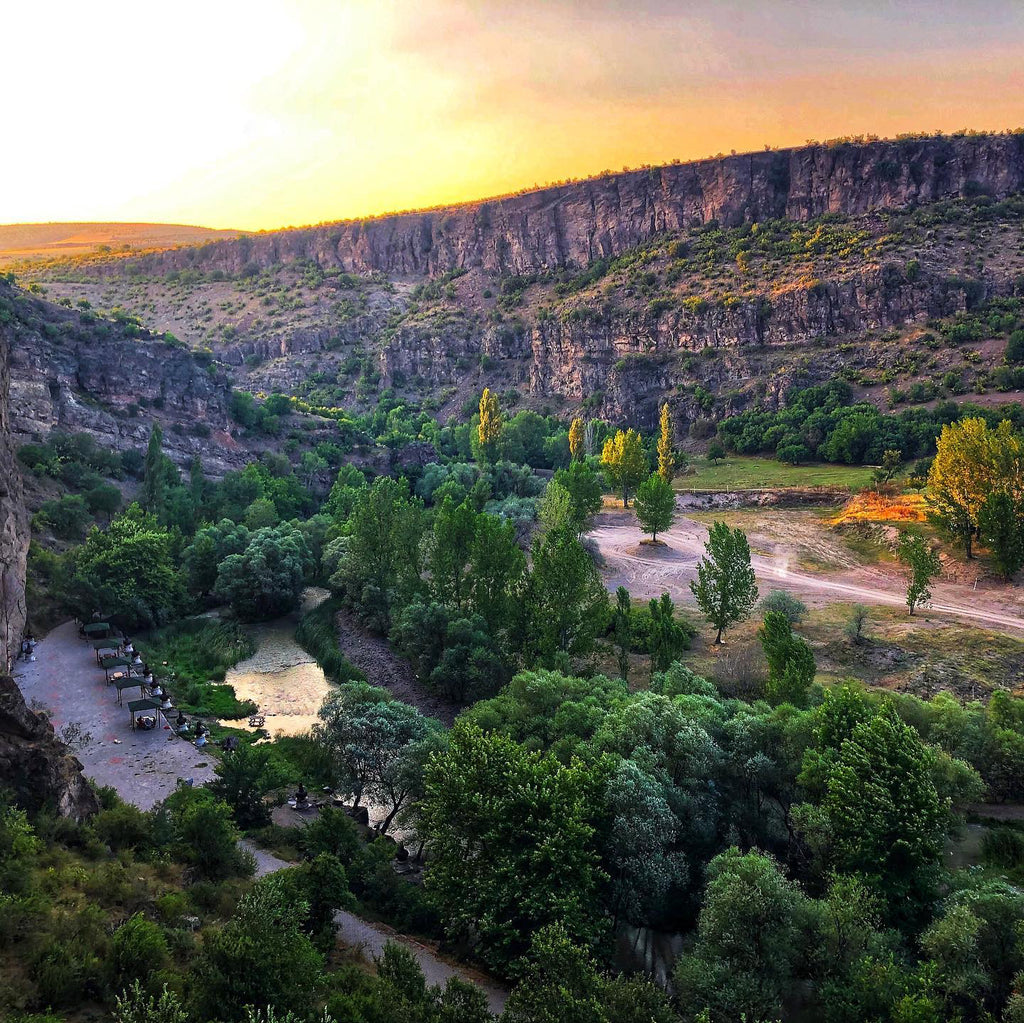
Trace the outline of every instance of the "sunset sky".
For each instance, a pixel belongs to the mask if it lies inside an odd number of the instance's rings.
[[[161,5],[132,0],[38,0],[5,7],[0,85],[7,109],[4,152],[0,156],[0,223],[63,220],[167,221],[252,229],[301,224],[466,199],[598,171],[849,134],[1009,127],[1024,124],[1024,6],[1019,0],[631,0],[364,0],[183,0]]]

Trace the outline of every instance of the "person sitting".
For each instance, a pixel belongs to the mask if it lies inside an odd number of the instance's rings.
[[[160,709],[163,711],[167,711],[173,709],[171,698],[169,693],[164,692],[160,696]]]
[[[308,809],[310,805],[308,798],[308,794],[304,787],[304,785],[300,782],[296,793],[294,806],[296,810],[301,810]]]
[[[26,635],[26,639],[29,645],[30,652],[34,651],[37,644],[37,642],[32,632],[30,630]]]
[[[150,730],[154,729],[156,725],[156,721],[155,717],[146,715],[139,718],[138,725],[142,730]]]
[[[190,727],[187,719],[183,713],[179,710],[175,724],[175,730],[178,735],[187,735]]]
[[[22,640],[18,659],[30,660],[32,652],[32,646],[27,636]]]
[[[123,643],[123,649],[125,657],[131,658],[135,654],[135,649],[132,640],[126,636]]]

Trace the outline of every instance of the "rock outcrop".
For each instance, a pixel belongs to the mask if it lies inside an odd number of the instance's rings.
[[[80,820],[98,810],[97,798],[82,774],[81,765],[57,738],[47,717],[30,711],[9,672],[12,659],[20,643],[25,621],[26,558],[29,539],[28,521],[23,502],[20,472],[16,459],[9,403],[9,333],[0,329],[0,607],[4,661],[0,675],[0,785],[12,791],[16,802],[32,812],[47,806],[64,816]]]
[[[29,530],[28,517],[24,506],[21,474],[17,461],[10,414],[10,367],[8,339],[0,328],[0,673],[9,672],[12,660],[18,649],[26,620],[25,587]]]
[[[30,710],[13,679],[0,674],[0,782],[14,794],[15,802],[31,813],[48,808],[62,816],[80,821],[98,811],[99,805],[95,794],[82,773],[82,765],[55,736],[52,725],[44,715]]]
[[[523,274],[562,265],[583,266],[598,258],[616,255],[656,235],[716,222],[725,226],[782,217],[803,221],[828,213],[850,215],[978,194],[1002,197],[1024,189],[1024,134],[924,138],[813,146],[732,156],[616,174],[501,198],[428,211],[271,232],[109,263],[105,272],[161,272],[194,268],[237,273],[301,259],[360,273],[376,271],[397,275],[434,275],[460,267]]]
[[[20,443],[44,439],[53,430],[90,433],[99,443],[116,450],[145,447],[154,421],[162,424],[165,451],[179,466],[186,467],[194,454],[200,454],[208,474],[217,475],[246,464],[248,452],[232,438],[229,411],[231,386],[223,371],[210,361],[147,332],[101,320],[33,298],[0,283],[0,309],[9,310],[6,324],[0,322],[0,332],[10,352],[10,427]]]

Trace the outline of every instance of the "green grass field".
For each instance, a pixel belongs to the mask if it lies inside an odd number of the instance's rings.
[[[702,457],[690,463],[695,472],[675,478],[676,490],[754,489],[759,488],[837,486],[860,489],[871,481],[872,468],[864,466],[822,465],[791,466],[772,459],[753,457],[731,456],[714,466]]]

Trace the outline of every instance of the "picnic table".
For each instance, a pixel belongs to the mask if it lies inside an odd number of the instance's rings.
[[[128,708],[131,714],[131,726],[134,731],[136,728],[136,715],[141,714],[145,711],[150,710],[154,711],[154,717],[159,721],[160,711],[160,701],[152,698],[143,698],[137,700],[129,701]]]
[[[114,684],[117,691],[117,701],[119,705],[122,704],[123,694],[123,690],[138,687],[142,693],[143,684],[141,678],[122,677],[115,679]]]
[[[94,637],[105,636],[109,634],[111,627],[109,623],[105,622],[94,622],[84,625],[83,632],[90,637]]]
[[[128,658],[121,656],[103,656],[100,661],[101,665],[104,669],[107,683],[109,684],[111,680],[111,670],[121,667],[125,667],[124,677],[128,679],[131,675],[131,662]]]

